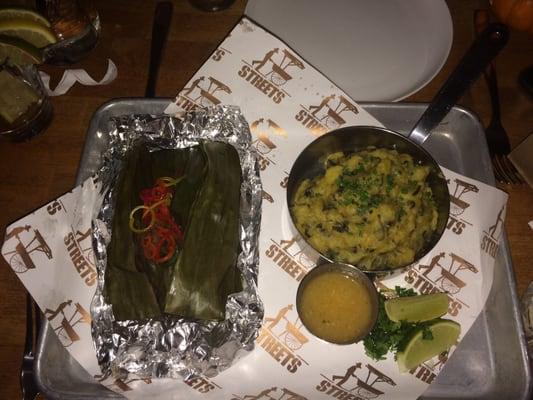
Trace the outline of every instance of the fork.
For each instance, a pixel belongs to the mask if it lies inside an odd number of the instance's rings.
[[[32,400],[40,393],[35,380],[34,371],[34,344],[35,340],[38,335],[40,326],[40,312],[29,293],[26,294],[26,332],[23,357],[21,367],[20,378],[20,382],[23,400]],[[35,316],[35,323],[36,329],[34,329],[34,314]]]
[[[485,129],[487,141],[492,160],[493,167],[496,179],[501,182],[506,183],[518,184],[524,182],[521,176],[507,156],[510,151],[510,143],[506,132],[501,122],[500,116],[499,99],[496,76],[491,64],[484,75],[488,86],[491,99],[492,111],[492,116],[489,124]]]
[[[516,184],[525,182],[507,156],[510,153],[511,149],[507,133],[501,122],[499,94],[497,80],[495,70],[491,62],[484,72],[484,77],[487,84],[490,96],[492,113],[490,123],[485,129],[486,137],[496,179],[501,182]],[[485,9],[475,10],[474,19],[476,33],[481,32],[489,22],[488,12]]]

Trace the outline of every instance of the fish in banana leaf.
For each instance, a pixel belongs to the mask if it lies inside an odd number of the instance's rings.
[[[206,141],[193,147],[149,152],[145,145],[138,145],[128,153],[117,182],[115,208],[112,224],[112,237],[108,247],[104,286],[104,295],[113,308],[115,320],[135,320],[158,317],[163,314],[171,314],[190,319],[207,320],[224,320],[227,295],[243,290],[241,276],[236,264],[239,251],[239,222],[241,171],[239,157],[233,146],[222,142]],[[181,177],[175,188],[169,208],[175,222],[185,230],[182,246],[168,261],[159,264],[149,261],[141,249],[139,235],[129,227],[130,212],[142,203],[139,194],[142,190],[153,186],[155,181],[162,177]]]

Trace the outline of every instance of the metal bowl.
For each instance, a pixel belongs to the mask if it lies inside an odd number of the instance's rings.
[[[353,265],[368,273],[377,273],[381,274],[403,269],[411,265],[427,254],[437,243],[446,229],[450,205],[450,198],[446,181],[440,167],[427,151],[419,145],[396,132],[382,128],[367,126],[353,126],[332,131],[318,138],[308,145],[300,154],[293,165],[290,172],[287,185],[287,200],[289,207],[289,213],[294,224],[296,226],[293,210],[294,197],[298,187],[304,180],[313,178],[324,173],[323,160],[330,154],[341,151],[346,152],[357,152],[372,146],[379,148],[395,149],[399,152],[409,154],[416,162],[430,167],[430,172],[427,181],[432,191],[437,207],[438,216],[437,227],[425,244],[416,254],[414,260],[408,264],[396,266],[393,268],[381,270],[367,270],[357,265]],[[315,249],[325,259],[331,262],[345,262],[342,260],[333,260],[313,246],[307,239],[304,233],[298,230],[301,235],[311,247]]]
[[[336,344],[343,345],[356,343],[366,337],[373,328],[377,320],[379,307],[378,294],[376,289],[372,282],[367,275],[351,265],[339,263],[326,263],[313,268],[303,279],[299,284],[296,297],[296,308],[302,322],[309,332],[321,339]],[[301,301],[302,295],[309,283],[318,277],[328,272],[338,272],[344,275],[354,278],[364,285],[370,295],[371,305],[371,315],[370,322],[363,332],[358,336],[349,341],[343,342],[334,342],[326,340],[318,335],[310,329],[301,313]]]
[[[407,138],[396,132],[381,128],[368,126],[346,127],[331,132],[315,140],[302,151],[293,166],[289,175],[287,190],[287,198],[291,217],[294,221],[292,207],[295,190],[304,179],[312,178],[324,172],[324,168],[321,162],[328,154],[339,151],[352,152],[365,149],[370,146],[393,149],[411,155],[415,161],[430,167],[431,171],[428,181],[437,204],[438,214],[437,228],[423,247],[416,255],[412,263],[385,270],[364,271],[371,273],[384,273],[405,268],[417,261],[429,252],[439,240],[446,228],[450,204],[450,197],[444,175],[435,160],[420,146],[429,136],[432,129],[438,125],[461,96],[506,44],[508,39],[508,30],[503,24],[490,24],[476,39],[434,98],[415,125]],[[325,259],[331,261],[326,255],[322,254]]]

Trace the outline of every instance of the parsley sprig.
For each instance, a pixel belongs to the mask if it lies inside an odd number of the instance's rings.
[[[365,354],[375,360],[383,360],[388,352],[393,352],[396,358],[396,353],[403,350],[408,341],[415,332],[422,328],[423,339],[432,341],[433,337],[430,329],[428,323],[411,323],[403,321],[399,322],[395,322],[389,319],[385,311],[384,304],[387,299],[381,291],[379,294],[379,305],[378,316],[376,324],[370,333],[364,340]],[[402,297],[414,296],[418,294],[412,289],[406,289],[396,285],[395,290],[397,296]]]

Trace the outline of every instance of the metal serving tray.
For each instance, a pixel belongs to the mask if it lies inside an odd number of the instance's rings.
[[[515,280],[506,238],[495,267],[494,283],[485,308],[460,344],[444,370],[421,398],[426,400],[455,399],[483,399],[487,400],[514,399],[529,399],[532,392],[531,374],[515,286]],[[475,179],[493,185],[494,178],[483,129],[475,115],[460,107],[454,107],[444,122],[439,125],[424,146],[441,165]],[[35,377],[41,390],[49,399],[123,398],[100,385],[76,362],[62,346],[46,322],[40,334],[36,355]],[[117,99],[104,104],[94,115],[88,130],[84,149],[77,176],[77,183],[81,182],[92,174],[99,165],[101,155],[107,144],[108,121],[111,117],[124,114],[145,113],[155,114],[162,113],[170,99]],[[404,133],[408,132],[425,108],[427,104],[369,103],[359,103],[388,128]]]

